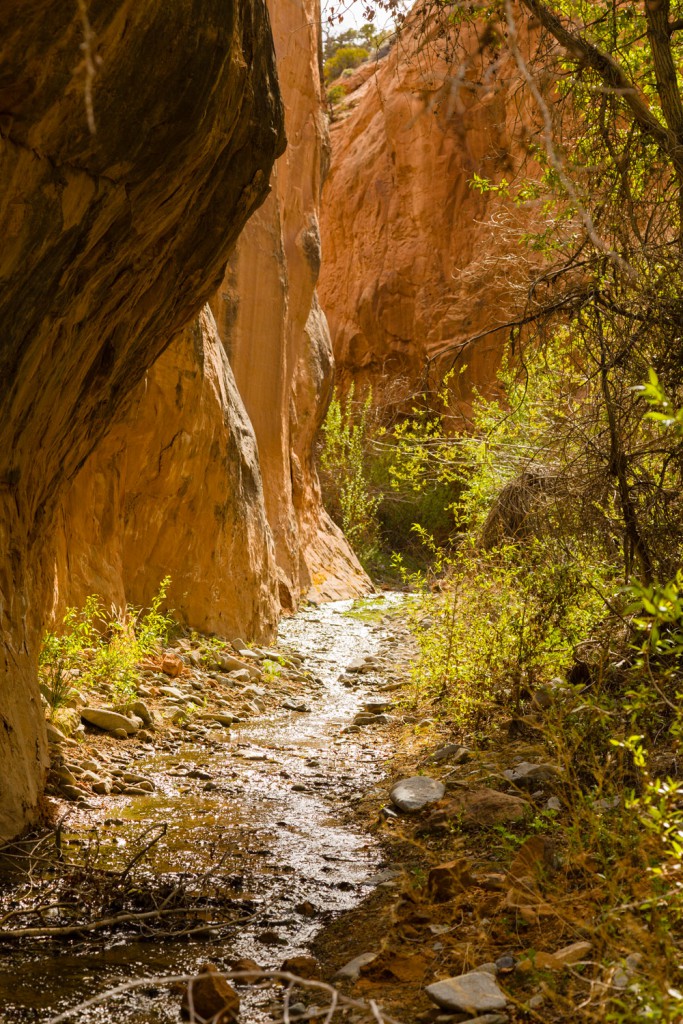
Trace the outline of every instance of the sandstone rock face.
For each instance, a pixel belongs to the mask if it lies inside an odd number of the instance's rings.
[[[321,261],[318,217],[321,186],[329,152],[318,61],[320,12],[318,0],[271,0],[270,6],[280,82],[284,101],[288,148],[275,167],[272,194],[245,229],[212,306],[239,388],[257,437],[268,517],[275,539],[281,605],[285,611],[295,609],[301,593],[323,600],[366,593],[371,585],[341,533],[323,510],[312,453],[314,438],[326,412],[332,388],[333,362],[329,332],[315,292]]]
[[[0,634],[0,838],[16,834],[35,815],[46,766],[45,726],[38,697],[35,666],[51,581],[49,552],[56,509],[63,493],[155,360],[215,290],[232,247],[249,214],[265,197],[273,160],[283,149],[282,119],[268,18],[261,0],[208,0],[199,7],[188,0],[88,4],[89,24],[75,4],[9,0],[0,6],[0,230],[3,241],[0,257],[0,381]]]
[[[277,621],[278,605],[273,542],[265,513],[256,442],[208,305],[195,323],[171,344],[137,388],[126,418],[116,424],[80,472],[61,509],[55,576],[56,617],[68,605],[82,606],[88,594],[97,593],[108,603],[147,605],[164,576],[171,575],[168,603],[179,620],[201,630],[226,635],[238,632],[265,640],[272,635]]]
[[[344,84],[348,94],[336,109],[331,131],[331,170],[324,186],[321,223],[323,261],[319,287],[321,303],[329,322],[341,384],[356,381],[356,394],[367,385],[401,395],[438,384],[454,357],[440,358],[441,352],[455,345],[455,369],[468,368],[454,380],[455,397],[467,404],[473,382],[486,390],[494,380],[509,331],[497,327],[513,318],[524,297],[515,286],[528,280],[527,252],[518,245],[518,235],[530,215],[499,193],[481,194],[469,186],[474,174],[497,181],[511,178],[526,156],[527,114],[517,109],[521,79],[512,57],[490,50],[481,24],[462,29],[455,57],[453,32],[441,36],[432,11],[424,22],[418,10],[414,11],[387,57],[361,66]]]

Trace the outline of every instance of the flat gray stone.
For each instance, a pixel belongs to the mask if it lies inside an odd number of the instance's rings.
[[[112,732],[116,730],[124,730],[127,735],[135,734],[138,730],[137,724],[125,715],[103,709],[86,707],[81,709],[81,718],[89,724],[93,725],[105,731]]]
[[[426,987],[426,993],[440,1008],[454,1012],[467,1012],[475,1015],[492,1011],[505,1010],[507,1001],[492,974],[485,972],[473,971],[461,976],[434,983]]]
[[[336,978],[343,978],[353,980],[359,979],[361,969],[377,959],[378,953],[369,952],[361,954],[354,958],[342,967],[335,975]]]
[[[367,712],[375,713],[380,713],[384,711],[391,710],[394,706],[394,702],[389,699],[374,698],[363,702],[362,708]]]
[[[418,776],[399,781],[390,792],[390,799],[399,809],[407,813],[412,813],[420,810],[429,804],[439,800],[445,795],[445,786],[440,782],[425,776]]]

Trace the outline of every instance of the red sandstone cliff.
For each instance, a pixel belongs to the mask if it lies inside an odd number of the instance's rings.
[[[389,380],[395,393],[400,378],[410,390],[437,383],[457,354],[456,369],[466,365],[466,372],[455,378],[456,395],[467,400],[473,383],[485,388],[494,381],[509,331],[495,328],[511,319],[524,300],[524,286],[529,277],[529,255],[519,244],[519,233],[529,226],[530,213],[499,193],[480,194],[469,186],[474,174],[499,182],[504,176],[509,182],[527,158],[527,142],[533,130],[520,97],[520,75],[512,56],[487,36],[484,25],[467,25],[456,40],[454,29],[443,33],[433,14],[425,22],[416,8],[386,58],[364,64],[344,84],[348,94],[337,106],[331,130],[331,170],[324,186],[321,225],[324,258],[319,287],[321,302],[329,321],[340,380],[381,389]]]
[[[320,24],[319,0],[271,0],[270,6],[280,83],[283,96],[288,147],[274,170],[271,195],[244,230],[212,306],[258,443],[267,514],[275,539],[280,601],[285,611],[296,607],[302,594],[317,600],[366,594],[371,584],[344,538],[323,509],[313,457],[313,441],[327,409],[333,382],[333,358],[329,331],[315,292],[321,261],[318,220],[321,188],[329,147],[318,60]]]
[[[303,594],[315,599],[353,596],[368,591],[369,582],[343,537],[322,508],[312,453],[314,438],[327,406],[333,372],[330,336],[314,292],[320,263],[318,209],[328,139],[318,69],[319,16],[316,0],[274,0],[271,15],[289,146],[273,171],[270,196],[243,231],[224,280],[212,303],[231,366],[227,362],[208,307],[194,328],[175,341],[137,389],[129,410],[82,468],[62,508],[56,558],[55,615],[69,605],[81,605],[88,594],[96,592],[108,603],[146,605],[163,577],[170,574],[169,605],[180,620],[200,630],[259,638],[272,636],[280,610],[294,610]]]

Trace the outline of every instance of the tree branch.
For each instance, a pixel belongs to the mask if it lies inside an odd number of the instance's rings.
[[[541,0],[521,0],[522,5],[526,8],[569,54],[597,73],[605,86],[621,97],[639,126],[672,161],[678,173],[683,175],[683,150],[675,131],[661,123],[648,106],[642,95],[621,66],[610,56],[584,38],[580,32],[565,25],[558,15]]]

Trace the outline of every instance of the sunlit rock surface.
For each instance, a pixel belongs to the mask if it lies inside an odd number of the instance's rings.
[[[295,608],[302,594],[317,600],[356,596],[370,590],[369,581],[343,537],[322,507],[313,456],[314,438],[326,412],[332,388],[333,362],[329,331],[315,292],[321,261],[318,221],[322,180],[328,157],[327,121],[323,108],[319,64],[319,6],[316,0],[271,0],[270,6],[278,68],[284,103],[288,148],[277,164],[272,179],[273,193],[245,228],[212,306],[242,396],[257,437],[268,518],[275,538],[281,604],[285,611]]]
[[[453,31],[443,33],[431,8],[425,20],[416,8],[387,56],[367,62],[341,84],[348,95],[336,106],[331,132],[331,168],[324,187],[321,223],[323,261],[319,287],[321,303],[329,321],[340,380],[344,386],[355,380],[356,394],[367,386],[397,396],[436,386],[451,365],[457,370],[452,386],[466,409],[473,383],[486,388],[493,383],[510,330],[499,327],[516,317],[526,298],[530,257],[518,237],[529,225],[530,212],[499,192],[483,194],[470,186],[475,174],[493,181],[511,180],[525,161],[534,120],[525,107],[518,68],[509,53],[498,48],[483,24],[464,26],[457,49]]]
[[[0,255],[0,575],[0,838],[17,833],[37,812],[46,764],[45,730],[36,681],[38,643],[52,596],[54,519],[61,499],[87,458],[134,395],[148,368],[195,316],[221,280],[226,259],[249,214],[263,201],[273,161],[283,148],[282,119],[268,17],[261,0],[220,0],[132,3],[126,0],[86,6],[91,22],[86,24],[78,4],[7,0],[0,7],[0,230],[3,241]]]
[[[177,619],[195,628],[224,635],[266,639],[273,635],[279,609],[272,537],[266,517],[255,437],[234,382],[233,375],[208,306],[159,358],[137,389],[126,417],[116,424],[80,472],[64,504],[57,548],[55,611],[57,617],[66,605],[81,606],[92,592],[120,605],[147,605],[163,577],[171,575],[168,603]]]

